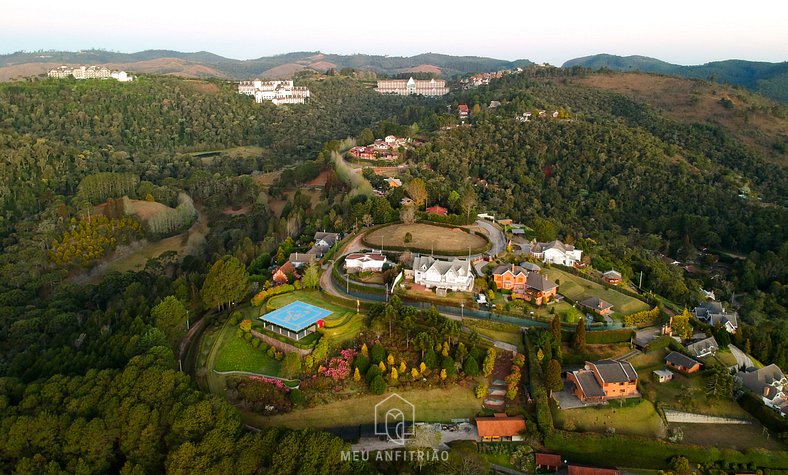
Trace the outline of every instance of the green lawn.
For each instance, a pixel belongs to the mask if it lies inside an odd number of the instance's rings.
[[[229,371],[244,371],[277,376],[281,364],[274,359],[267,356],[265,351],[254,348],[244,340],[236,335],[237,326],[227,324],[221,329],[217,343],[217,353],[212,369],[220,372]]]
[[[366,395],[345,400],[333,402],[306,409],[299,409],[287,414],[268,417],[249,413],[241,413],[246,423],[256,427],[281,426],[297,429],[304,428],[322,428],[346,426],[374,423],[375,417],[375,406],[391,394],[382,395]],[[476,398],[471,389],[456,385],[445,388],[400,391],[396,392],[415,406],[416,420],[427,422],[447,422],[454,418],[473,418],[481,409],[482,401]]]
[[[563,271],[556,268],[545,268],[544,272],[548,278],[559,283],[559,293],[566,296],[575,301],[579,301],[592,296],[598,297],[612,304],[615,312],[624,315],[650,309],[649,305],[642,301],[611,289],[609,289],[597,283]]]
[[[517,346],[519,352],[524,353],[522,334],[521,330],[518,326],[511,330],[505,327],[498,329],[490,329],[474,324],[472,319],[466,319],[462,321],[466,326],[474,330],[479,334],[490,338]]]
[[[698,373],[688,376],[675,371],[672,380],[665,383],[658,383],[653,380],[652,371],[655,369],[664,368],[664,364],[638,369],[639,374],[644,393],[654,392],[655,400],[666,408],[682,411],[722,417],[728,417],[742,419],[751,419],[747,412],[731,398],[725,399],[710,398],[706,396],[707,389],[703,376]]]
[[[566,423],[571,420],[575,426],[574,431],[585,432],[598,432],[603,433],[610,427],[614,427],[617,434],[636,435],[651,437],[661,437],[667,434],[663,422],[650,401],[642,400],[639,404],[632,406],[620,407],[618,401],[611,401],[609,405],[575,409],[561,410],[551,405],[554,420],[557,427],[565,428]]]

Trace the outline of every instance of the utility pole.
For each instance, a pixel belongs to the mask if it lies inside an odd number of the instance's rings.
[[[638,286],[642,291],[642,281],[643,271],[641,271],[640,274],[639,286]]]
[[[187,308],[187,318],[186,322],[187,332],[190,328],[189,315],[189,311]]]

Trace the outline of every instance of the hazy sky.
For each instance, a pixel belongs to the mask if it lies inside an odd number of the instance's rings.
[[[599,53],[650,56],[678,64],[696,64],[731,58],[777,62],[788,60],[788,1],[730,1],[666,0],[648,3],[610,0],[513,0],[509,1],[423,0],[378,1],[372,0],[224,1],[108,0],[3,0],[0,6],[0,54],[23,50],[73,50],[97,48],[127,52],[149,49],[204,50],[240,60],[296,51],[318,51],[343,54],[360,53],[405,56],[426,52],[486,56],[504,59],[527,59],[559,65],[571,58]]]

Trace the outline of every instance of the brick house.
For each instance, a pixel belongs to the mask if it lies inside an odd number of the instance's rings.
[[[519,266],[512,264],[511,266],[503,265],[499,266],[494,269],[492,274],[495,285],[500,290],[512,290],[514,293],[525,293],[525,287],[528,274],[526,270]],[[520,291],[519,292],[515,292],[515,289]]]
[[[681,372],[689,374],[694,373],[700,370],[703,364],[681,353],[671,351],[665,358],[666,365]]]
[[[574,393],[581,401],[600,402],[612,399],[635,397],[639,395],[637,390],[638,374],[630,363],[625,361],[603,360],[596,362],[586,362],[584,368],[567,374],[567,380],[574,385]]]

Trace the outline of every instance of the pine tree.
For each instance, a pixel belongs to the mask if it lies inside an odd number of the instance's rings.
[[[573,343],[573,347],[578,350],[581,351],[585,350],[586,340],[586,331],[584,318],[580,317],[575,331]]]

